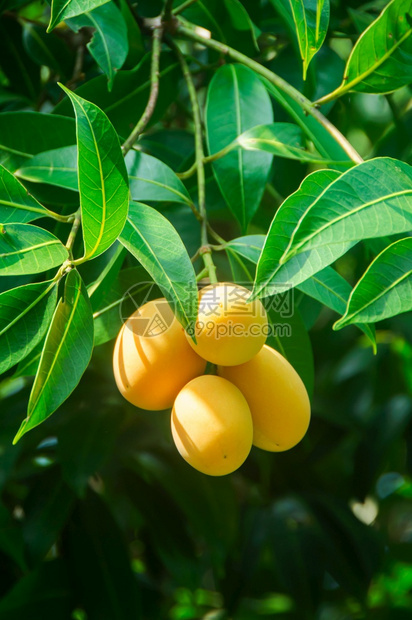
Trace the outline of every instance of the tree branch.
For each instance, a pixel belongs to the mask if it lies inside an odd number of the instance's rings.
[[[146,107],[140,119],[122,146],[122,150],[124,157],[128,152],[132,148],[138,137],[145,129],[153,114],[157,102],[159,90],[159,70],[160,62],[161,42],[163,34],[163,24],[160,19],[159,25],[156,26],[153,32],[152,52],[150,78],[151,82],[150,93]]]
[[[346,153],[350,159],[356,163],[361,163],[363,160],[357,152],[344,136],[340,132],[308,99],[285,80],[259,63],[238,51],[216,40],[202,36],[192,29],[185,27],[182,22],[177,21],[176,29],[178,34],[219,52],[224,55],[229,56],[230,58],[247,66],[266,79],[277,88],[287,94],[309,115],[315,118],[328,132],[342,148]]]

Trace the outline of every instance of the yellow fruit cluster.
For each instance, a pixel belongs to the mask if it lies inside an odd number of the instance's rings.
[[[285,451],[296,445],[306,433],[310,418],[310,402],[302,380],[287,360],[279,353],[265,344],[267,333],[267,315],[260,301],[248,302],[249,290],[227,282],[202,288],[199,298],[199,310],[195,328],[196,344],[175,318],[165,300],[150,301],[133,314],[123,326],[116,340],[113,363],[115,379],[119,390],[126,399],[137,407],[148,410],[160,410],[172,407],[171,422],[172,437],[179,452],[188,463],[201,472],[214,476],[224,475],[235,471],[246,459],[253,445],[267,451]],[[156,318],[160,302],[162,306],[162,320],[168,327],[164,331],[150,337],[142,333],[142,324],[151,325]],[[217,375],[204,375],[207,361],[217,365]]]

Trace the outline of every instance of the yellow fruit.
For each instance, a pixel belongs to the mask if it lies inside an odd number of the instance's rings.
[[[230,283],[220,283],[207,286],[201,290],[199,298],[199,310],[195,328],[196,345],[188,334],[188,340],[193,349],[202,357],[210,362],[227,366],[238,365],[246,362],[258,353],[264,344],[268,333],[268,324],[266,312],[261,302],[257,300],[247,303],[250,293],[249,289]]]
[[[193,380],[184,387],[177,397],[172,411],[171,424],[173,438],[180,455],[194,468],[208,475],[219,476],[231,473],[241,466],[251,450],[253,432],[252,421],[249,407],[242,393],[231,383],[220,377],[209,375],[204,375]]]
[[[298,374],[290,364],[280,353],[265,345],[261,351],[249,362],[235,367],[218,367],[218,374],[230,381],[240,389],[248,402],[252,415],[254,431],[253,444],[258,447],[270,451],[285,451],[296,445],[304,436],[308,428],[310,417],[310,403],[306,389]]]
[[[158,299],[147,303],[137,310],[125,323],[119,333],[115,346],[113,360],[114,375],[118,389],[127,400],[139,408],[150,410],[161,410],[171,407],[178,393],[187,382],[205,372],[206,362],[196,354],[188,344],[183,327],[179,323],[165,299]]]

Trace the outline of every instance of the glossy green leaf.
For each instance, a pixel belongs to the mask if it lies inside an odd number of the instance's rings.
[[[75,123],[73,119],[62,116],[36,112],[22,111],[20,112],[3,112],[0,116],[0,163],[13,172],[20,166],[27,163],[33,155],[46,151],[75,144],[76,140]]]
[[[29,284],[15,288],[0,294],[0,374],[4,372],[27,356],[40,341],[47,329],[53,315],[57,299],[57,283],[50,281],[39,283]]]
[[[193,266],[181,239],[177,232],[164,216],[155,210],[141,203],[131,203],[127,221],[120,239],[121,243],[133,254],[150,275],[162,291],[182,325],[186,328],[191,326],[197,315],[197,297],[198,293]]]
[[[147,54],[135,69],[127,71],[122,70],[116,73],[111,91],[108,90],[107,77],[102,75],[89,80],[76,89],[76,94],[97,105],[107,116],[120,135],[125,138],[129,135],[135,124],[143,113],[149,96],[150,88],[150,61],[151,55]],[[159,80],[160,82],[159,95],[154,113],[151,118],[149,126],[159,120],[172,102],[176,99],[179,71],[178,63],[174,56],[162,51],[160,62]],[[69,116],[73,115],[73,110],[68,99],[64,99],[54,108],[53,113],[61,114]]]
[[[19,363],[13,376],[14,377],[20,377],[35,376],[37,372],[43,348],[44,343],[44,339],[39,342],[29,354]]]
[[[322,126],[316,118],[306,115],[299,104],[286,93],[276,88],[273,84],[262,78],[262,80],[268,91],[274,98],[285,110],[288,114],[302,129],[310,141],[312,141],[318,152],[326,159],[337,161],[351,161],[348,155],[337,140]],[[340,170],[342,167],[335,166]]]
[[[109,92],[112,88],[115,72],[122,67],[127,57],[128,51],[128,46],[127,29],[126,24],[120,11],[112,0],[90,11],[84,12],[80,15],[71,19],[67,23],[76,33],[81,28],[85,27],[94,29],[94,34],[91,40],[87,45],[89,51],[108,78],[108,86]]]
[[[412,82],[412,0],[393,0],[385,8],[380,15],[363,33],[356,43],[347,62],[342,83],[340,87],[334,91],[333,96],[339,96],[349,91],[355,91],[371,93],[387,93]]]
[[[59,24],[59,23],[68,19],[92,10],[110,1],[108,0],[52,0],[51,5],[51,15],[49,25],[47,31],[49,32]]]
[[[409,231],[412,227],[412,168],[406,164],[387,158],[379,158],[362,163],[343,174],[325,187],[324,182],[319,186],[317,182],[326,171],[315,173],[306,178],[299,190],[285,201],[276,214],[271,226],[258,266],[254,294],[265,295],[282,286],[295,286],[333,262],[360,240]],[[310,186],[310,197],[305,193]]]
[[[7,169],[0,165],[0,223],[4,224],[12,222],[17,223],[26,223],[48,215],[48,210],[41,205],[12,174]]]
[[[325,159],[320,156],[305,150],[302,130],[296,125],[289,123],[275,123],[268,125],[259,125],[245,132],[237,138],[236,143],[246,150],[258,150],[267,152],[279,157],[298,160],[303,162],[324,164],[333,163],[332,161]],[[342,165],[349,166],[353,165],[352,162],[337,162]]]
[[[303,64],[303,78],[306,79],[308,67],[313,57],[322,45],[325,38],[328,27],[330,13],[329,0],[276,0],[283,5],[284,10],[289,12],[292,18],[297,38],[300,53]]]
[[[236,64],[222,66],[215,74],[208,89],[206,109],[206,128],[209,153],[213,154],[226,147],[245,131],[259,124],[273,122],[273,113],[270,99],[258,77],[249,68]],[[272,162],[271,154],[263,152],[250,152],[239,149],[229,153],[213,163],[214,174],[227,204],[244,231],[259,206]]]
[[[96,310],[107,292],[111,287],[115,281],[118,275],[127,254],[126,249],[118,241],[113,245],[114,251],[110,259],[103,270],[101,270],[97,279],[90,284],[87,288],[89,298],[90,298],[93,310]]]
[[[346,304],[352,289],[348,282],[331,267],[326,267],[305,281],[299,284],[296,288],[339,314],[343,314],[346,308]],[[256,264],[258,263],[265,240],[265,235],[251,235],[232,240],[228,243],[228,247],[233,249],[236,253]],[[357,325],[364,332],[375,347],[376,341],[373,328],[368,325]]]
[[[412,310],[412,236],[397,241],[381,252],[371,264],[356,285],[351,293],[344,316],[335,323],[335,328],[339,329],[349,324],[363,322],[374,322]]]
[[[61,265],[68,257],[68,252],[59,239],[49,232],[41,228],[28,224],[6,224],[0,231],[0,275],[19,275],[39,273]]]
[[[118,136],[105,114],[96,106],[73,93],[64,87],[62,87],[71,99],[76,115],[78,151],[78,172],[83,235],[85,248],[85,258],[91,258],[97,256],[109,248],[121,232],[127,217],[129,189],[126,168],[121,150]]]
[[[73,145],[40,153],[27,160],[15,173],[21,179],[35,183],[43,183],[53,185],[71,190],[78,191],[78,186],[77,147]]]
[[[186,19],[206,29],[211,31],[213,37],[236,48],[246,54],[253,56],[258,48],[256,38],[260,31],[252,21],[248,13],[250,7],[240,0],[198,0],[193,4],[189,5],[182,13]],[[176,2],[176,7],[183,2]]]
[[[352,290],[350,284],[336,271],[331,267],[326,267],[305,281],[298,285],[298,289],[341,315],[345,312],[347,300],[348,300]],[[364,332],[372,344],[376,353],[376,340],[374,327],[366,324],[358,323],[359,329]]]
[[[76,387],[89,363],[93,348],[93,321],[92,312],[86,289],[77,271],[72,269],[66,277],[64,292],[64,298],[59,301],[47,334],[38,370],[34,382],[30,397],[26,419],[22,423],[14,440],[15,444],[26,432],[40,424],[54,412],[66,399]]]
[[[93,316],[94,322],[95,346],[101,345],[115,338],[124,322],[131,314],[147,300],[158,298],[161,294],[156,286],[154,286],[145,270],[140,266],[122,270],[111,287],[108,287],[105,293],[99,301],[95,303],[94,296],[91,297],[94,312]]]
[[[129,151],[125,159],[127,169],[129,176],[130,192],[133,200],[138,201],[142,200],[153,201],[183,202],[190,205],[192,202],[188,192],[182,182],[176,175],[171,168],[157,158],[138,151]]]

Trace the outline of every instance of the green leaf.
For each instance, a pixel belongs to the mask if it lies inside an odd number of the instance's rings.
[[[26,357],[41,340],[51,320],[57,300],[57,283],[51,281],[20,286],[0,294],[0,375]]]
[[[63,39],[53,34],[46,34],[46,28],[40,25],[24,22],[23,43],[27,53],[38,65],[49,67],[55,71],[62,79],[68,78],[73,70],[74,56],[67,44]]]
[[[333,92],[332,96],[337,97],[349,91],[354,91],[370,93],[387,93],[412,82],[412,0],[393,0],[385,8],[380,15],[363,33],[356,43],[347,62],[341,86]]]
[[[186,328],[191,326],[197,315],[197,288],[194,269],[181,239],[177,232],[167,219],[155,210],[141,203],[130,203],[129,215],[120,240],[130,253],[134,255],[150,275],[162,291],[181,324]]]
[[[289,115],[302,129],[310,141],[312,141],[318,152],[324,157],[329,160],[336,161],[351,161],[348,155],[339,143],[319,122],[316,118],[306,115],[299,104],[287,94],[277,88],[272,84],[263,78],[261,78],[267,89],[278,103],[282,106]],[[336,169],[342,169],[339,165]]]
[[[19,22],[12,16],[2,15],[0,18],[0,65],[2,72],[8,80],[11,90],[28,98],[31,102],[36,101],[40,90],[40,68],[27,54],[24,48],[22,38],[22,27]]]
[[[94,312],[93,316],[94,322],[95,346],[101,345],[116,337],[125,319],[129,316],[148,299],[154,299],[159,296],[158,288],[154,286],[145,270],[140,266],[122,270],[116,280],[99,302],[95,303],[94,296],[91,297]]]
[[[139,583],[131,567],[128,548],[124,539],[124,535],[103,499],[89,489],[85,500],[78,501],[71,519],[63,545],[64,553],[75,589],[89,620],[119,620],[142,617],[139,598]],[[55,616],[62,619],[69,616]]]
[[[42,563],[34,570],[24,574],[2,598],[0,602],[0,614],[3,620],[15,620],[19,618],[28,617],[32,620],[54,620],[58,618],[70,618],[73,607],[71,586],[66,565],[62,558],[50,560]]]
[[[102,253],[111,246],[121,232],[127,217],[129,191],[127,173],[121,150],[118,136],[106,115],[95,105],[83,99],[62,86],[63,89],[71,99],[76,115],[78,151],[78,174],[82,215],[82,225],[85,250],[85,258],[89,259]]]
[[[303,131],[296,125],[289,123],[279,123],[281,122],[268,125],[259,125],[243,133],[237,138],[236,143],[246,150],[258,150],[265,151],[279,157],[298,160],[303,162],[325,164],[336,163],[313,153],[311,153],[304,149]],[[341,161],[339,165],[348,166],[354,165],[350,162]]]
[[[257,29],[252,22],[245,8],[240,0],[223,0],[223,4],[230,19],[232,25],[242,38],[248,37],[249,36],[253,44],[255,50],[259,51],[259,49],[256,38],[256,33]]]
[[[110,259],[95,281],[92,282],[87,288],[89,298],[90,298],[93,310],[97,309],[102,300],[115,281],[125,259],[127,253],[124,247],[119,242],[115,242],[113,247],[114,251]]]
[[[35,376],[37,372],[44,344],[44,339],[39,342],[29,354],[19,363],[13,376],[14,377],[20,377]]]
[[[136,201],[144,200],[151,201],[163,201],[184,203],[189,205],[193,204],[188,192],[182,182],[176,175],[171,168],[157,158],[138,151],[129,151],[125,159],[129,177],[130,191],[132,199]]]
[[[48,210],[41,205],[34,197],[30,195],[26,189],[7,169],[0,165],[0,222],[4,224],[12,222],[17,223],[24,223],[29,222],[49,214]]]
[[[38,370],[34,382],[29,401],[27,416],[22,423],[13,443],[17,442],[26,432],[40,424],[54,412],[67,398],[76,387],[89,363],[93,348],[93,320],[91,308],[86,289],[77,271],[72,269],[67,276],[65,283],[64,298],[59,301],[47,334]]]
[[[276,312],[271,306],[271,300],[268,298],[266,305],[269,323],[272,327],[273,333],[268,337],[267,344],[281,353],[292,365],[301,377],[310,396],[313,394],[314,380],[314,364],[312,348],[308,333],[298,309],[293,307],[290,316],[283,316],[281,312]]]
[[[108,0],[52,0],[51,7],[51,15],[49,25],[46,32],[49,32],[61,22],[76,16],[90,11],[110,1]]]
[[[344,316],[335,323],[335,328],[339,329],[349,324],[363,322],[374,322],[412,310],[412,236],[397,241],[388,247],[375,258],[354,288],[349,299]]]
[[[249,68],[236,64],[221,66],[213,77],[208,90],[206,108],[206,128],[209,153],[213,154],[226,147],[245,131],[261,123],[270,123],[274,120],[270,99],[259,78]],[[229,208],[237,219],[244,232],[259,206],[272,162],[272,155],[264,152],[250,152],[239,149],[229,153],[213,163],[213,170],[222,193]]]
[[[352,290],[350,284],[338,273],[331,267],[326,267],[305,281],[298,285],[298,289],[341,315],[345,312],[347,300],[348,300]],[[357,326],[363,331],[372,344],[376,354],[376,338],[374,328],[366,324],[359,323]]]
[[[36,112],[23,111],[19,112],[3,112],[0,116],[0,163],[8,169],[14,171],[23,164],[27,163],[32,156],[41,152],[75,144],[76,140],[75,123],[73,119],[62,116]]]
[[[272,223],[258,266],[254,294],[266,295],[280,286],[295,286],[333,262],[360,240],[409,231],[412,227],[412,168],[406,164],[389,158],[379,158],[362,163],[346,172],[325,187],[324,180],[320,186],[316,183],[326,171],[315,173],[306,178],[300,189],[287,199],[279,209]],[[310,195],[305,194],[309,187]]]
[[[296,288],[339,314],[344,314],[347,301],[351,292],[351,285],[331,267],[326,267],[304,282],[296,286]],[[237,253],[253,263],[257,264],[265,241],[265,235],[251,235],[231,240],[227,245]],[[364,332],[375,347],[376,343],[374,331],[369,325],[357,325]]]
[[[53,185],[78,192],[77,152],[77,146],[74,145],[46,151],[34,156],[21,166],[15,173],[21,179],[35,183],[43,183]]]
[[[24,511],[25,517],[22,525],[26,551],[32,563],[36,564],[44,558],[58,538],[73,509],[75,497],[72,491],[61,478],[60,469],[54,468],[45,471],[31,486],[30,491],[24,502]]]
[[[81,28],[85,27],[94,29],[95,31],[91,40],[87,45],[91,54],[108,78],[108,87],[109,91],[112,89],[115,72],[123,66],[128,54],[128,46],[127,29],[126,24],[120,11],[114,2],[109,1],[91,11],[86,11],[77,17],[71,19],[67,22],[70,28],[77,32]]]
[[[0,230],[0,275],[20,275],[38,273],[60,265],[68,258],[68,252],[59,239],[49,232],[41,228],[28,224],[6,224]]]
[[[300,313],[294,302],[294,292],[290,291],[281,299],[268,298],[264,302],[272,332],[268,337],[267,344],[281,353],[294,367],[304,382],[309,394],[313,394],[314,378],[314,366],[312,349],[310,339]],[[249,235],[231,241],[225,246],[232,269],[234,280],[243,285],[253,281],[253,272],[260,255],[265,239],[265,235]],[[289,303],[289,311],[285,313],[284,308]]]
[[[108,90],[107,77],[102,75],[88,81],[76,89],[76,94],[97,105],[107,116],[120,135],[125,138],[129,135],[136,121],[143,113],[146,106],[150,90],[150,62],[151,54],[147,54],[135,69],[128,71],[122,70],[116,73],[111,91]],[[177,97],[177,87],[179,79],[179,66],[174,56],[166,52],[161,52],[159,78],[160,82],[159,95],[154,113],[151,119],[149,126],[161,119],[167,108]],[[52,112],[69,116],[73,115],[73,110],[68,99],[63,99]]]
[[[117,406],[108,409],[102,393],[102,398],[96,404],[95,409],[89,408],[86,417],[80,407],[75,411],[71,411],[70,416],[66,416],[63,424],[58,429],[58,441],[57,448],[59,459],[62,469],[63,478],[79,497],[84,497],[91,476],[95,475],[110,455],[114,449],[120,426],[124,419],[123,411]],[[73,448],[76,444],[76,458],[73,458]]]
[[[329,0],[280,0],[285,10],[290,12],[293,20],[300,52],[303,64],[303,79],[305,80],[310,62],[323,43],[325,38],[328,27],[330,13]]]

